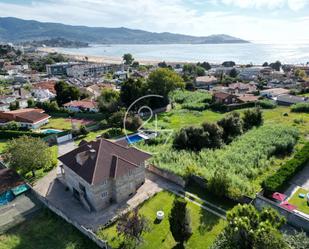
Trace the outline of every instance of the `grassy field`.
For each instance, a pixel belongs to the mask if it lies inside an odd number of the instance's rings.
[[[309,191],[305,189],[301,188],[299,188],[288,201],[289,203],[294,205],[297,206],[297,210],[298,210],[304,213],[309,215],[309,204],[308,206],[307,201],[306,197],[302,198],[299,197],[299,194],[305,194],[309,193]]]
[[[72,129],[72,125],[70,121],[66,118],[60,117],[53,117],[49,119],[49,123],[40,128],[43,129],[54,129],[65,130]]]
[[[150,227],[151,231],[146,233],[143,235],[144,243],[137,248],[141,249],[172,249],[176,244],[170,231],[169,226],[168,216],[170,212],[175,195],[168,192],[161,192],[140,206],[140,213],[149,219]],[[187,207],[190,211],[193,234],[189,240],[186,248],[191,249],[206,249],[213,243],[217,235],[221,232],[225,225],[225,221],[213,215],[207,211],[192,203],[188,203]],[[123,238],[117,235],[116,228],[116,223],[110,227],[98,232],[98,235],[103,238],[108,240],[110,244],[113,248],[120,248],[123,241]],[[155,222],[156,216],[156,211],[163,210],[165,214],[164,220],[160,223]]]
[[[30,220],[25,222],[3,235],[0,235],[0,248],[3,249],[64,249],[99,249],[98,247],[76,229],[72,226],[63,220],[47,211],[44,211],[34,218]]]

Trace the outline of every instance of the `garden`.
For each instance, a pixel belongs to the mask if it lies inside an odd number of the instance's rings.
[[[158,249],[156,248],[169,249],[174,247],[176,243],[170,231],[169,221],[168,217],[171,211],[175,195],[169,192],[164,191],[157,194],[142,204],[139,209],[139,213],[145,216],[149,221],[150,228],[149,231],[144,233],[142,239],[143,242],[136,248]],[[193,235],[190,238],[187,243],[187,248],[201,249],[210,247],[215,240],[217,235],[222,231],[226,223],[223,219],[221,219],[198,206],[189,202],[187,205],[191,218],[191,223]],[[120,248],[124,241],[124,237],[117,235],[117,222],[108,227],[100,230],[96,233],[100,238],[108,240],[110,246],[114,248]],[[164,219],[160,223],[156,219],[156,212],[160,210],[164,211],[165,215]]]
[[[307,201],[307,193],[309,193],[309,191],[303,188],[298,188],[297,190],[288,200],[289,203],[296,206],[298,211],[300,211],[308,215],[309,215],[309,205]]]

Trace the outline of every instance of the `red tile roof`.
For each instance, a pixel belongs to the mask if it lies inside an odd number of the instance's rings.
[[[83,143],[80,147],[60,157],[59,160],[77,174],[89,183],[94,185],[102,183],[105,180],[111,178],[117,178],[126,175],[129,171],[138,167],[146,160],[152,156],[133,147],[126,147],[105,139],[100,139],[98,140],[87,143]]]
[[[33,88],[38,89],[46,89],[55,94],[56,94],[55,86],[56,82],[53,80],[49,80],[51,81],[45,81],[33,84]]]
[[[69,107],[86,108],[84,109],[90,108],[88,109],[93,108],[97,108],[97,106],[98,106],[96,102],[89,100],[82,100],[78,101],[72,101],[65,104],[64,105],[64,106]]]
[[[46,115],[42,109],[36,109],[30,108],[28,109],[22,109],[13,111],[1,112],[0,113],[0,119],[2,119],[8,121],[12,121],[30,123],[36,123],[46,119],[50,117],[47,113]]]

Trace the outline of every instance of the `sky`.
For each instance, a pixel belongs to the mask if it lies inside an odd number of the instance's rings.
[[[309,0],[40,0],[0,0],[0,17],[8,16],[47,22],[55,22],[76,25],[81,25],[103,27],[124,27],[145,30],[155,32],[169,32],[200,36],[205,36],[213,34],[227,34],[255,42],[282,43],[309,43]]]

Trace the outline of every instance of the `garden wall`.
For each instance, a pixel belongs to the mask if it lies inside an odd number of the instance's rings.
[[[275,202],[272,201],[264,197],[260,194],[259,193],[253,203],[255,207],[259,210],[260,210],[266,207],[270,207],[275,209],[276,210],[283,216],[286,218],[288,224],[289,224],[304,231],[309,232],[309,219],[299,214],[292,212],[281,207]]]
[[[100,248],[105,249],[112,249],[112,248],[108,246],[107,241],[102,240],[98,238],[94,232],[88,229],[74,221],[69,218],[59,209],[53,205],[44,197],[43,197],[37,193],[32,189],[31,189],[35,196],[50,210],[59,216],[72,225],[76,228],[82,233],[90,239],[100,247]]]
[[[153,165],[148,165],[147,168],[149,171],[166,179],[179,185],[185,188],[186,182],[183,178],[165,170],[159,168]]]

